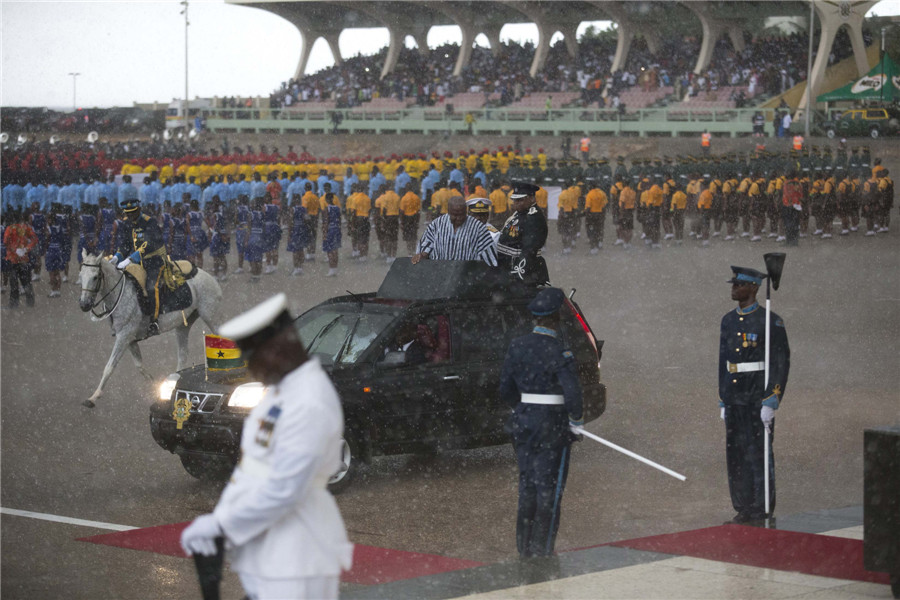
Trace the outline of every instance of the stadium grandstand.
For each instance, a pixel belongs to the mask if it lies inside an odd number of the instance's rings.
[[[819,93],[828,68],[842,62],[851,63],[851,76],[865,74],[872,64],[872,34],[864,26],[864,15],[876,1],[751,2],[747,1],[709,2],[497,2],[475,1],[421,2],[356,2],[227,0],[234,4],[270,11],[293,23],[301,33],[302,46],[294,76],[280,85],[267,100],[258,100],[249,114],[244,103],[234,98],[217,98],[207,127],[215,131],[325,131],[342,122],[347,132],[434,131],[462,132],[467,129],[505,134],[545,132],[555,134],[585,130],[601,133],[646,133],[667,120],[682,123],[671,134],[693,134],[704,129],[735,135],[734,122],[741,122],[746,130],[756,107],[765,108],[768,120],[776,107],[804,108],[808,66],[810,6],[815,10],[812,84]],[[374,27],[388,28],[389,44],[368,56],[342,57],[338,42],[342,31]],[[312,45],[322,37],[333,54],[335,66],[310,74],[305,73]],[[538,32],[537,44],[501,41],[500,31],[506,24],[534,23]],[[463,43],[428,48],[426,41],[431,26],[458,25]],[[589,29],[576,39],[580,24],[608,20],[615,25],[608,32]],[[489,49],[473,43],[479,34],[487,37]],[[796,86],[805,92],[787,95],[787,106],[781,98]],[[416,42],[416,49],[405,47],[408,36]]]

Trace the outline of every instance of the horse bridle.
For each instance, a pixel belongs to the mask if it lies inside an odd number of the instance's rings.
[[[92,317],[97,320],[102,320],[109,317],[117,308],[124,291],[124,284],[125,275],[123,273],[117,283],[102,297],[98,300],[92,302],[91,311]],[[105,279],[100,263],[95,264],[82,263],[82,267],[98,268],[99,276],[97,282],[97,286],[93,289],[82,287],[82,291],[90,294],[94,298],[101,288]],[[113,307],[102,314],[98,314],[93,310],[102,303],[104,303],[107,297],[120,286],[119,294]]]

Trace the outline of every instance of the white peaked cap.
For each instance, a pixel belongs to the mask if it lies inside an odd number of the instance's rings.
[[[224,323],[219,329],[219,335],[238,342],[260,332],[274,323],[278,317],[288,309],[286,293],[279,293]]]

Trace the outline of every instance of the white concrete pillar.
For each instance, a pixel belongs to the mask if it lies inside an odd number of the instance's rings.
[[[411,33],[407,35],[411,35],[416,43],[418,52],[423,55],[426,55],[428,52],[427,37],[427,32],[422,33]]]
[[[406,36],[400,32],[396,27],[388,27],[390,36],[388,50],[380,77],[382,79],[388,74],[393,71],[399,58],[400,51],[403,45]]]
[[[716,42],[723,33],[723,28],[720,23],[712,19],[702,11],[695,11],[701,22],[703,30],[703,40],[697,62],[693,71],[695,74],[699,74],[709,66]]]
[[[549,41],[554,31],[550,31],[550,27],[545,24],[540,22],[536,22],[538,30],[538,40],[534,58],[529,72],[531,77],[535,77],[538,72],[542,69],[545,64],[549,50]]]
[[[649,50],[654,56],[659,57],[659,53],[661,48],[661,37],[658,30],[644,30],[642,34]]]
[[[858,77],[862,77],[868,73],[869,67],[866,48],[862,32],[862,20],[850,24],[849,29],[850,38],[858,73]],[[875,43],[880,44],[880,35]]]
[[[300,57],[295,71],[294,78],[296,80],[302,79],[307,65],[312,47],[318,36],[314,36],[311,31],[300,29],[302,43]]]
[[[576,59],[578,55],[577,30],[578,23],[573,24],[559,25],[556,29],[563,34],[568,54],[572,59]]]
[[[340,30],[335,32],[330,32],[323,34],[324,39],[325,39],[334,58],[335,64],[339,66],[343,64],[343,60],[340,51],[339,44]]]
[[[617,22],[617,42],[616,51],[610,72],[615,73],[623,68],[627,59],[630,48],[634,35],[634,31],[630,24],[623,21]]]
[[[459,25],[462,35],[462,39],[460,47],[460,51],[453,72],[453,76],[460,76],[463,70],[469,63],[472,53],[472,49],[477,33],[474,26],[471,22],[461,22]]]
[[[483,27],[482,32],[487,38],[490,46],[491,52],[494,57],[499,57],[501,47],[500,36],[501,27],[497,27],[491,28]]]
[[[733,25],[728,28],[728,33],[733,47],[736,52],[740,53],[744,51],[745,47],[743,28],[741,25]]]
[[[800,109],[807,105],[808,94],[812,94],[813,103],[820,92],[820,87],[824,77],[835,36],[842,26],[847,25],[850,29],[850,36],[859,77],[868,73],[869,67],[861,32],[861,28],[865,13],[877,2],[871,0],[835,7],[833,3],[826,0],[813,0],[820,28],[820,37],[815,60],[811,72],[808,76],[808,84],[799,104]]]

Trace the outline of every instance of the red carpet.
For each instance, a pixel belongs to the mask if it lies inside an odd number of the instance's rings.
[[[826,577],[886,584],[890,583],[888,574],[866,571],[863,567],[863,541],[829,536],[736,525],[724,525],[716,527],[616,542],[608,545],[675,555],[680,555],[784,571],[790,571]]]
[[[433,555],[374,547],[357,544],[354,551],[353,568],[342,575],[342,581],[366,585],[372,585],[480,566],[484,563]],[[81,541],[129,549],[152,552],[171,556],[187,558],[181,549],[179,541],[181,532],[189,523],[185,522],[100,535],[78,539]]]

